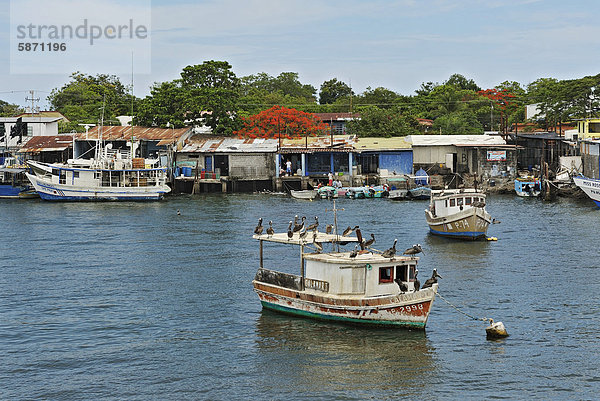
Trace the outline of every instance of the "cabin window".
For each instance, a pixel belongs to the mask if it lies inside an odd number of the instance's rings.
[[[456,206],[456,202],[455,199],[450,199],[450,207],[452,207]]]
[[[411,265],[409,269],[409,281],[414,282],[415,280],[416,271],[416,267],[415,265]]]
[[[73,174],[73,178],[79,178],[79,171],[74,171]]]
[[[393,272],[392,267],[381,267],[379,270],[379,283],[389,283],[393,281]]]
[[[448,205],[448,201],[446,198],[445,202],[445,206],[447,209]]]
[[[471,205],[472,203],[472,198],[470,197],[466,197],[465,200],[465,205]]]
[[[100,180],[102,176],[102,172],[100,171],[95,171],[94,173],[94,177],[96,180]]]
[[[457,198],[457,204],[458,206],[462,206],[463,204],[464,199],[462,198]]]
[[[396,266],[396,276],[400,281],[404,281],[404,282],[408,281],[408,270],[406,265],[402,265],[400,266]]]

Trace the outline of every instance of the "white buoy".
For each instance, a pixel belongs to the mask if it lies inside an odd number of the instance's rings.
[[[494,322],[493,319],[489,319],[490,323],[490,324],[486,329],[487,339],[495,339],[504,338],[509,336],[502,322]]]

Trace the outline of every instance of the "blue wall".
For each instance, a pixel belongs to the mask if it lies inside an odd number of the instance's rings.
[[[413,155],[412,151],[404,151],[402,152],[389,152],[381,153],[379,159],[379,168],[388,170],[390,174],[394,171],[398,174],[411,174],[413,166]]]

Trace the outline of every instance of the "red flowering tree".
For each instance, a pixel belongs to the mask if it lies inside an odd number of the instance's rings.
[[[478,94],[487,98],[491,100],[495,104],[497,108],[500,112],[501,118],[501,125],[504,129],[508,121],[506,116],[511,114],[515,111],[518,106],[515,95],[511,93],[506,89],[490,89],[478,91]]]
[[[329,133],[329,126],[316,117],[314,114],[280,106],[273,106],[272,108],[243,119],[243,128],[233,132],[240,138],[246,137],[255,138],[300,138],[309,135],[314,136]]]

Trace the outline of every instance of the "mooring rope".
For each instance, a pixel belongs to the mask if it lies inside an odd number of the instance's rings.
[[[463,311],[453,304],[447,300],[436,290],[434,290],[435,293],[450,306],[452,307],[459,312],[465,315],[474,320],[485,321],[491,321],[492,319],[484,317],[482,318],[478,318],[467,313]]]

